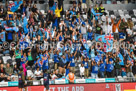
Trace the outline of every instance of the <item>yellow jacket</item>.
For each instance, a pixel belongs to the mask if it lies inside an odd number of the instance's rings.
[[[58,9],[58,7],[55,11],[55,13],[57,17],[61,17],[60,13],[62,10],[62,6],[61,9]]]

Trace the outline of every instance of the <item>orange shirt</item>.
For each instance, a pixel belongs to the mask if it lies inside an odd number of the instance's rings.
[[[115,23],[114,25],[114,21],[115,20],[111,19],[112,25],[112,32],[114,33],[116,30],[117,27],[118,31],[120,31],[119,26],[121,22],[121,18],[116,25]]]

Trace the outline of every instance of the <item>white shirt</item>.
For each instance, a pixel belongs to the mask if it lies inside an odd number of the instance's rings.
[[[37,71],[36,69],[35,73],[34,73],[36,77],[42,77],[40,76],[36,76],[36,75],[40,75],[41,73],[41,71]]]
[[[115,33],[118,33],[118,28],[116,26],[116,30]]]
[[[112,25],[108,25],[107,28],[108,26],[108,32],[106,33],[112,34]]]
[[[85,68],[84,67],[80,67],[80,75],[84,75]]]
[[[54,73],[52,76],[52,80],[55,80],[57,77]]]

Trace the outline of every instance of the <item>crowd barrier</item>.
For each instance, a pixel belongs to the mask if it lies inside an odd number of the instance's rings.
[[[97,79],[75,79],[74,83],[76,84],[83,83],[83,84],[86,83],[105,83],[112,82],[116,82],[115,78],[99,78]],[[15,82],[0,82],[0,87],[7,87],[18,86],[18,81],[13,81]],[[57,80],[55,80],[48,82],[52,85],[57,84],[69,84],[69,81],[66,79],[61,79]],[[35,85],[43,85],[43,81],[42,80],[40,81],[34,81],[32,82],[34,86]]]
[[[130,83],[100,83],[84,84],[72,84],[56,85],[50,85],[50,90],[48,91],[136,91],[136,83],[132,83],[132,82]],[[39,86],[27,86],[27,91],[46,91],[46,90],[43,85]],[[19,91],[18,87],[17,86],[15,87],[2,87],[1,86],[0,91]]]

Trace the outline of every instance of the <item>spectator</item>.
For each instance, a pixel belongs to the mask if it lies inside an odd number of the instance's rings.
[[[4,82],[6,79],[5,75],[2,73],[0,73],[0,82]]]
[[[13,75],[13,68],[9,66],[11,65],[8,63],[7,62],[6,70],[5,70],[7,75],[9,76]]]
[[[70,70],[69,74],[67,76],[68,81],[69,79],[69,83],[74,83],[75,77],[74,73]]]
[[[120,28],[119,26],[120,30],[121,31],[125,33],[127,28],[128,28],[128,25],[124,18],[123,19],[120,24]]]
[[[100,78],[104,78],[105,76],[105,64],[101,59],[99,67]]]
[[[42,77],[42,73],[39,69],[39,67],[37,67],[37,69],[34,73],[37,80],[40,80]]]
[[[136,79],[136,70],[135,72],[136,68],[136,62],[134,62],[134,64],[132,68],[132,71]]]
[[[4,64],[1,64],[0,67],[0,73],[3,73],[3,75],[6,75],[6,70],[5,72]]]
[[[32,86],[33,84],[33,79],[30,75],[28,78],[27,84],[28,86]]]
[[[119,63],[120,61],[118,56],[116,60],[115,59],[115,64],[116,76],[120,76],[121,74],[121,65]]]
[[[134,76],[132,72],[131,65],[132,67],[132,65],[131,61],[127,60],[126,66],[125,64],[127,76],[130,81],[133,80],[131,81],[135,81]]]
[[[20,52],[19,48],[16,47],[15,54],[16,61],[17,65],[18,70],[19,69],[21,60],[21,50]]]
[[[91,63],[92,67],[91,76],[93,79],[98,78],[98,66],[96,62],[94,61],[91,62],[92,64]]]
[[[80,74],[81,78],[84,78],[85,69],[84,64],[81,64],[80,70]]]
[[[117,20],[113,20],[111,17],[111,21],[113,25],[112,26],[112,30],[114,34],[114,38],[115,40],[119,40],[119,30],[120,32],[119,26],[121,22],[121,18],[117,23]]]
[[[106,59],[106,74],[108,78],[113,77],[113,73],[114,67],[111,61],[110,61]]]
[[[75,60],[76,62],[75,57],[77,53],[77,50],[76,52],[71,54],[70,57],[70,70],[74,71],[72,72],[75,73]]]
[[[127,20],[128,28],[132,30],[134,25],[131,19],[130,18]]]
[[[58,78],[55,73],[57,71],[55,70],[54,70],[51,76],[51,79],[54,80]]]
[[[13,72],[16,76],[17,75],[19,71],[16,64],[15,64],[13,68]]]
[[[100,4],[99,11],[99,13],[101,13],[105,15],[106,15],[105,11],[105,7],[104,9],[103,4]]]
[[[87,12],[87,9],[86,0],[81,0],[81,3],[83,11]]]
[[[89,75],[89,69],[88,68],[89,64],[87,56],[86,58],[83,58],[85,59],[81,62],[84,64],[85,71],[84,72],[85,79],[87,77],[88,79]]]

